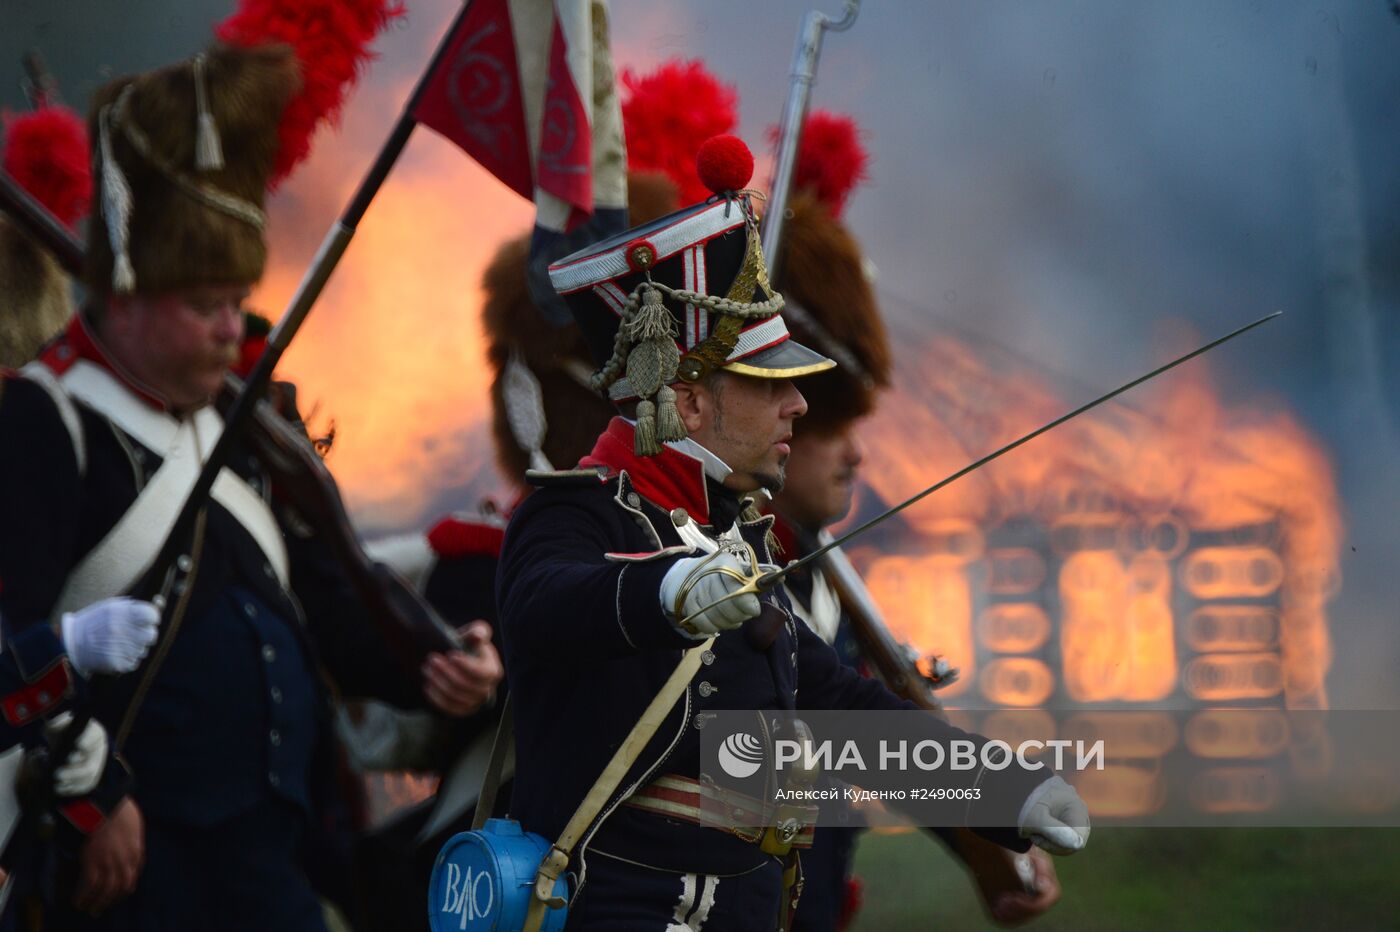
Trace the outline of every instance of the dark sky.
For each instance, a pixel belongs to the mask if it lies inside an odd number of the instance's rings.
[[[1400,590],[1393,567],[1400,554],[1400,495],[1395,490],[1400,442],[1400,19],[1386,0],[1122,0],[871,2],[850,33],[828,36],[813,104],[858,115],[872,151],[871,182],[853,198],[846,217],[878,268],[887,311],[909,329],[954,326],[1029,359],[1088,395],[1158,364],[1182,325],[1209,336],[1278,308],[1284,317],[1209,361],[1221,395],[1231,404],[1284,405],[1324,442],[1333,456],[1345,509],[1344,588],[1332,608],[1337,655],[1331,686],[1338,705],[1400,702]],[[231,4],[188,0],[5,0],[0,8],[0,104],[19,106],[20,53],[33,46],[44,52],[72,104],[108,75],[163,63],[194,51]],[[757,142],[779,113],[802,2],[738,0],[650,3],[614,0],[614,38],[619,50],[643,50],[648,64],[677,54],[699,56],[740,88],[743,136]],[[452,3],[409,0],[409,22],[387,38],[371,81],[415,73],[424,36],[444,28]]]

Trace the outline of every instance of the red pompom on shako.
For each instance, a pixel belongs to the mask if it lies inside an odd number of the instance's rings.
[[[748,183],[752,176],[754,168],[754,158],[746,144],[735,135],[725,134],[712,137],[701,145],[697,154],[697,173],[706,187],[716,194],[742,190]]]

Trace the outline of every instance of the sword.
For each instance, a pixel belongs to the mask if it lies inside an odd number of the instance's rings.
[[[761,573],[756,565],[751,563],[749,576],[728,568],[716,571],[744,581],[743,585],[710,605],[698,610],[679,622],[683,628],[693,623],[695,618],[719,604],[745,594],[756,594],[772,588],[792,573],[809,566],[830,552],[872,529],[939,490],[1041,435],[1154,378],[1281,315],[1283,311],[1275,311],[1209,342],[1070,411],[969,464],[841,536],[824,544],[811,553],[780,568]]]

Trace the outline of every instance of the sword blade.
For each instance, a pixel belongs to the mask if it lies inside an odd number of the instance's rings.
[[[856,528],[825,544],[806,556],[759,578],[758,589],[769,589],[793,572],[807,567],[831,551],[875,527],[944,487],[1043,434],[1139,385],[1156,377],[1281,315],[1283,311],[1275,311],[1243,326],[1122,385],[1045,424],[962,468]]]

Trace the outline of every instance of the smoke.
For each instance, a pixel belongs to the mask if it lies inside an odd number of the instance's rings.
[[[812,104],[857,115],[868,133],[872,182],[854,195],[845,217],[879,270],[881,293],[900,331],[932,338],[950,325],[1030,361],[1065,397],[1088,397],[1162,361],[1167,320],[1209,336],[1278,308],[1285,317],[1217,352],[1212,362],[1215,395],[1228,410],[1283,410],[1327,450],[1341,501],[1343,587],[1331,605],[1334,656],[1329,686],[1334,708],[1400,703],[1394,612],[1400,589],[1390,565],[1400,545],[1390,475],[1395,471],[1400,337],[1400,168],[1395,159],[1400,23],[1384,3],[1348,0],[1282,5],[1254,0],[1159,0],[1149,3],[1080,0],[1060,3],[866,4],[853,30],[827,37]],[[340,430],[331,462],[360,521],[378,528],[408,528],[498,489],[483,425],[486,385],[476,313],[479,271],[494,244],[530,223],[530,210],[449,145],[420,130],[377,201],[285,369]],[[276,264],[257,300],[275,315],[369,161],[457,0],[410,0],[408,24],[380,42],[381,58],[347,108],[343,127],[318,138],[313,158],[271,205]],[[0,101],[18,108],[19,54],[40,47],[75,106],[108,75],[156,65],[199,48],[228,3],[7,2],[0,42]],[[699,57],[741,90],[741,132],[758,150],[781,109],[796,29],[808,0],[641,4],[614,0],[615,61],[643,68],[677,54]],[[922,363],[906,348],[902,369]]]

